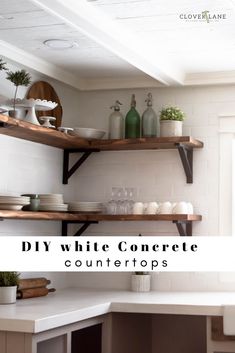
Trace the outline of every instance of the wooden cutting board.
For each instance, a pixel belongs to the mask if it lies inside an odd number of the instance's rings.
[[[36,113],[38,117],[43,116],[52,116],[56,118],[55,126],[60,128],[62,121],[62,116],[63,112],[59,97],[54,89],[48,82],[44,81],[39,81],[32,84],[27,93],[27,98],[42,99],[55,102],[59,105],[54,109],[50,111],[37,111]]]

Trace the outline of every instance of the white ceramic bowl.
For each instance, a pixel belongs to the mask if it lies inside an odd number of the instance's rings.
[[[103,139],[101,138],[105,135],[106,131],[90,128],[85,128],[75,127],[73,133],[74,134],[82,138],[89,139]]]

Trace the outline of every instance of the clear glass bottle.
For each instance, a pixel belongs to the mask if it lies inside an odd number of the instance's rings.
[[[152,94],[148,92],[147,99],[144,101],[147,102],[147,108],[144,112],[142,116],[142,137],[156,137],[157,135],[157,116],[155,112],[152,107]]]
[[[136,109],[136,105],[135,96],[133,93],[131,100],[131,108],[129,111],[126,116],[125,123],[125,138],[139,138],[140,136],[140,127],[141,119],[139,114],[137,110]]]
[[[120,111],[120,105],[123,105],[117,99],[114,105],[110,107],[110,109],[114,109],[109,118],[109,138],[112,139],[123,139],[124,135],[124,118],[121,112]]]

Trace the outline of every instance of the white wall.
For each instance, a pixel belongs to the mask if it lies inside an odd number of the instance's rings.
[[[206,146],[202,149],[194,152],[194,184],[186,184],[183,170],[178,155],[176,151],[144,151],[122,152],[108,152],[93,154],[71,180],[78,199],[92,201],[107,201],[111,186],[136,186],[139,190],[139,200],[148,201],[155,200],[160,201],[167,200],[176,201],[185,200],[193,203],[197,213],[202,214],[203,220],[194,225],[193,233],[197,236],[210,235],[217,235],[219,230],[218,194],[219,182],[219,147],[218,116],[235,113],[235,86],[221,86],[219,87],[170,88],[143,90],[127,90],[83,92],[79,93],[79,119],[73,119],[73,125],[101,128],[108,131],[108,117],[110,113],[109,108],[117,98],[123,103],[122,112],[126,113],[129,108],[131,93],[136,93],[137,108],[141,115],[145,108],[144,101],[148,90],[152,92],[154,100],[154,108],[158,114],[161,107],[169,104],[178,106],[187,113],[187,118],[184,124],[184,134],[190,135],[203,141]],[[154,290],[235,290],[235,274],[203,273],[163,273],[153,275],[152,286]],[[109,222],[91,226],[86,234],[95,235],[137,235],[141,233],[145,235],[177,235],[176,229],[173,224],[161,222],[115,222]],[[76,283],[80,286],[130,289],[130,273],[82,273],[80,274],[70,274],[72,284]]]
[[[61,186],[62,152],[56,149],[0,135],[0,148],[4,157],[0,161],[0,193],[11,192],[18,193],[35,192],[64,192],[67,199],[96,200],[107,201],[111,186],[136,186],[139,190],[139,199],[144,201],[157,200],[187,200],[193,203],[197,212],[203,215],[203,221],[194,225],[194,235],[214,235],[218,233],[218,170],[219,166],[218,153],[218,115],[235,113],[235,86],[220,87],[174,88],[151,89],[154,99],[154,109],[158,112],[165,104],[178,105],[188,114],[184,126],[184,132],[202,140],[205,144],[204,149],[195,152],[194,171],[194,185],[186,184],[182,167],[176,151],[116,152],[93,154],[84,164],[76,175],[72,177],[68,186]],[[64,110],[63,125],[76,126],[87,126],[108,129],[109,106],[118,98],[123,104],[122,110],[125,114],[129,108],[130,97],[134,90],[125,90],[94,92],[78,92],[57,82],[51,81],[61,99]],[[182,274],[163,273],[153,275],[153,290],[235,290],[235,280],[232,275],[189,273]],[[53,285],[57,288],[72,285],[103,288],[129,289],[130,273],[55,273],[39,274],[27,273],[23,276],[45,275],[53,280]],[[140,231],[144,235],[177,235],[175,226],[169,223],[157,222],[118,223],[103,223],[91,226],[87,234],[126,235],[138,235]],[[58,235],[60,231],[60,222],[31,222],[5,221],[0,223],[0,235]],[[0,72],[0,94],[11,97],[13,93],[13,86],[4,79],[4,74]],[[141,114],[144,109],[144,99],[149,90],[135,90],[137,101],[137,108]],[[20,89],[19,96],[23,96],[26,90]],[[33,75],[34,80],[43,79],[37,75]]]
[[[1,152],[0,167],[0,194],[5,193],[19,194],[26,193],[64,193],[68,199],[71,192],[71,186],[62,187],[62,151],[58,149],[2,135],[0,135],[0,148]],[[60,222],[13,221],[5,220],[0,223],[0,235],[59,235],[61,231],[61,226]],[[51,83],[60,97],[64,112],[62,121],[65,126],[69,124],[78,109],[77,99],[78,91],[74,90],[67,86],[34,73],[32,75],[33,82],[44,79]],[[46,276],[53,280],[52,284],[58,288],[67,286],[66,278],[66,274],[46,274],[40,273],[34,274],[22,273],[23,277]],[[0,88],[1,102],[4,97],[13,98],[14,87],[10,82],[6,80],[4,72],[0,72]],[[18,97],[23,98],[28,88],[20,87]],[[11,65],[7,65],[14,71],[22,68]]]
[[[193,136],[203,141],[205,145],[204,149],[195,150],[194,157],[194,184],[187,184],[179,156],[177,151],[147,151],[101,152],[90,157],[71,181],[78,199],[84,200],[107,201],[112,186],[135,186],[139,191],[138,199],[142,201],[179,201],[183,200],[192,202],[195,207],[195,212],[203,215],[203,221],[194,224],[194,235],[213,235],[218,233],[218,114],[235,111],[235,87],[203,88],[177,88],[151,89],[154,100],[154,108],[158,114],[160,109],[167,104],[178,105],[186,112],[187,118],[184,124],[184,134]],[[122,112],[126,113],[129,108],[131,94],[133,90],[109,91],[85,93],[80,93],[79,113],[80,117],[79,125],[101,128],[108,130],[108,117],[110,113],[109,106],[118,98],[123,104]],[[112,223],[107,222],[92,226],[89,230],[89,234],[121,234],[136,235],[140,233],[144,235],[155,235],[160,234],[173,235],[177,234],[175,225],[167,222],[160,222]],[[144,102],[148,90],[136,90],[137,108],[141,114],[145,108]],[[72,123],[77,126],[78,121]]]

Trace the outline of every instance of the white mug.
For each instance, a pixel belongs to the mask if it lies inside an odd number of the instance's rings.
[[[141,202],[135,202],[133,206],[133,214],[139,215],[137,214],[143,214],[144,212],[144,204]]]
[[[187,202],[182,201],[177,203],[176,204],[174,208],[173,211],[174,214],[188,214],[188,206]]]
[[[194,209],[192,203],[189,202],[187,203],[188,207],[188,214],[194,214]]]
[[[145,213],[148,214],[152,215],[157,214],[158,209],[158,205],[157,202],[149,202],[146,209]]]
[[[161,203],[160,207],[159,208],[159,213],[162,214],[171,214],[172,212],[172,206],[171,202],[168,201],[166,202]]]

